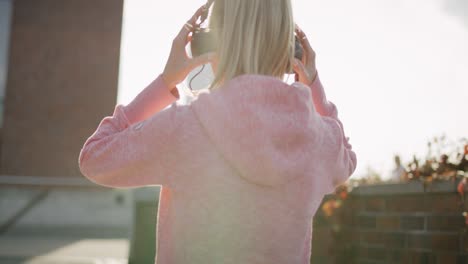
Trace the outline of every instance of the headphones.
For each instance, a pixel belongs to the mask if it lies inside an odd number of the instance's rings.
[[[195,26],[194,30],[192,33],[192,39],[190,45],[191,52],[193,57],[196,57],[209,52],[216,51],[216,47],[215,40],[213,33],[209,28],[202,28],[200,25],[207,19],[209,10],[215,0],[208,0],[206,4],[206,10],[202,14],[200,18],[201,21],[199,25]],[[295,58],[301,60],[304,52],[299,39],[297,35],[295,35]],[[189,88],[193,91],[192,86],[191,88],[193,79],[199,75],[204,69],[206,65],[203,65],[200,71],[193,76],[190,80],[189,84]],[[295,72],[289,72],[289,74],[293,74]]]

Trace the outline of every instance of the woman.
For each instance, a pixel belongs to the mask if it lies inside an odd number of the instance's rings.
[[[80,169],[87,178],[100,185],[118,188],[130,188],[151,185],[161,185],[157,233],[156,263],[309,263],[311,249],[312,219],[324,195],[331,192],[352,174],[356,166],[356,156],[344,134],[343,126],[338,118],[336,106],[327,100],[315,67],[315,55],[304,33],[294,25],[290,0],[215,0],[210,21],[219,42],[217,51],[189,59],[184,48],[191,38],[190,34],[199,18],[208,8],[202,6],[183,27],[173,42],[172,49],[164,71],[128,105],[116,105],[113,115],[104,118],[93,135],[85,143],[79,157]],[[179,97],[177,86],[194,67],[211,62],[216,75],[211,92],[202,94],[189,105],[180,105],[175,102]],[[302,62],[294,58],[294,31],[299,37],[305,53]],[[298,81],[290,85],[282,81],[283,73],[295,71]]]

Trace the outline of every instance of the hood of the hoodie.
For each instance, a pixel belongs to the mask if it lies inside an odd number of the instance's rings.
[[[316,122],[312,119],[317,118],[313,106],[310,88],[302,83],[296,82],[290,85],[272,76],[245,74],[232,79],[225,83],[220,89],[200,94],[197,99],[191,104],[195,114],[210,140],[219,153],[239,174],[244,179],[255,184],[267,186],[274,186],[284,184],[310,172],[311,164],[311,154],[320,135]]]

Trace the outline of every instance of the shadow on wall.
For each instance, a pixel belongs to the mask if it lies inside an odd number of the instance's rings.
[[[451,15],[457,17],[464,26],[468,29],[468,1],[464,0],[445,0],[443,4],[443,9]]]

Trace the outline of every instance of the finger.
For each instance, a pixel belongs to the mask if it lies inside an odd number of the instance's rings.
[[[200,17],[200,24],[202,23],[207,19],[208,15],[208,10],[212,4],[214,0],[208,0],[204,7],[204,9]]]
[[[295,30],[296,32],[301,31],[302,31],[298,24],[296,22],[295,25]]]
[[[308,59],[308,50],[304,48],[304,45],[301,39],[299,39],[300,44],[302,48],[303,53],[301,58],[301,62],[305,65],[307,65]]]
[[[197,10],[193,16],[186,22],[188,22],[193,25],[195,26],[197,21],[200,16],[202,16],[205,11],[207,11],[207,6],[205,5],[207,4],[203,5],[198,9]]]
[[[311,46],[309,41],[305,33],[303,31],[299,34],[301,34],[300,39],[302,45],[304,49],[306,54],[307,54],[307,62],[311,61],[314,59],[314,55],[315,53]]]
[[[295,25],[295,31],[299,38],[302,39],[305,35],[305,34],[301,28],[296,24]]]
[[[304,76],[305,72],[305,68],[301,61],[296,58],[294,58],[294,62],[293,67],[294,71],[298,73],[300,76]]]
[[[301,59],[302,63],[305,65],[307,65],[309,54],[307,53],[309,53],[308,49],[305,48],[305,44],[303,41],[304,36],[305,38],[305,33],[301,30],[297,24],[296,25],[295,31],[297,38],[298,42],[300,43],[301,47],[303,47],[303,55]]]
[[[188,66],[190,71],[199,66],[213,62],[216,52],[209,52],[191,59],[189,59],[189,61]]]
[[[189,25],[193,25],[191,27],[185,24],[183,25],[176,38],[177,39],[179,39],[179,42],[186,44],[187,42],[187,37],[190,32],[194,32],[193,31],[196,26],[196,22],[198,19],[206,9],[205,5],[204,5],[200,7],[195,13],[187,22]]]
[[[190,33],[194,30],[188,27],[188,26],[184,24],[184,25],[179,33],[173,41],[173,46],[180,50],[186,46],[189,40],[188,38]]]
[[[301,61],[296,58],[294,58],[294,62],[293,67],[294,71],[303,79],[308,79],[307,73],[306,69],[304,65]]]
[[[190,42],[192,41],[193,35],[188,35],[186,41],[186,45]]]

